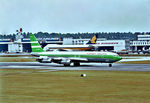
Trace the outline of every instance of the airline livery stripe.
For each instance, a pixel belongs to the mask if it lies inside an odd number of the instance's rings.
[[[32,43],[31,46],[41,46],[37,43]]]
[[[38,41],[31,41],[31,43],[38,43]]]
[[[41,48],[41,46],[32,46],[32,48]]]

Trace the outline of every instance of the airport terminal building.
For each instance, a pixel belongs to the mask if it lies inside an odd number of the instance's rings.
[[[30,53],[31,52],[31,48],[30,39],[28,38],[24,38],[21,36],[16,36],[16,40],[14,41],[13,41],[10,39],[0,39],[0,52],[11,53],[19,53],[26,52]],[[47,45],[48,44],[62,44],[62,40],[61,40],[58,38],[50,38],[52,39],[48,38],[43,38],[45,39],[41,38],[39,38],[37,39],[42,46],[43,47]]]
[[[96,44],[93,45],[96,47],[95,50],[102,51],[100,50],[107,51],[113,51],[117,52],[125,50],[139,51],[150,50],[150,35],[137,35],[137,39],[132,41],[124,40],[107,40],[104,38],[98,38]],[[31,48],[30,39],[28,38],[24,38],[20,35],[18,35],[17,34],[15,42],[10,39],[0,39],[0,52],[16,53],[27,52],[31,53]],[[69,45],[86,45],[86,43],[91,39],[78,39],[68,38],[64,38],[60,40],[60,38],[37,38],[40,44],[44,47],[48,44],[52,44]]]
[[[109,51],[113,51],[118,52],[125,50],[129,50],[130,46],[129,45],[129,41],[123,40],[107,40],[105,41],[97,41],[97,44],[96,44],[99,51],[102,50],[107,51],[105,50]]]
[[[150,35],[145,34],[143,35],[137,35],[137,36],[136,40],[132,41],[130,41],[130,44],[131,50],[136,51],[149,51],[150,49]]]

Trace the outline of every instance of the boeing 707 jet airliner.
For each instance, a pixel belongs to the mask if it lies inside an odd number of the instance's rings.
[[[48,52],[44,51],[38,42],[36,38],[33,34],[29,34],[30,38],[31,45],[32,51],[31,55],[36,56],[38,57],[37,61],[41,63],[53,63],[51,62],[55,63],[62,64],[65,66],[70,66],[71,62],[72,64],[73,62],[74,66],[79,66],[81,62],[82,63],[94,62],[101,63],[109,63],[110,68],[112,65],[112,63],[116,62],[122,59],[118,54],[110,52],[91,51],[54,51]]]

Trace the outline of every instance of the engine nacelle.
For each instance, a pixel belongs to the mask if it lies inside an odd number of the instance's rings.
[[[60,62],[60,64],[63,64],[70,65],[71,63],[70,59],[62,59]]]
[[[52,59],[44,56],[42,56],[37,59],[35,60],[41,63],[51,63],[52,61]]]

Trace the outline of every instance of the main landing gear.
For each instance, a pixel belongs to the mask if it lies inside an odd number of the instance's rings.
[[[80,62],[74,62],[74,66],[80,66]]]
[[[70,64],[66,64],[68,63],[64,64],[64,66],[70,66]]]
[[[80,66],[80,62],[74,62],[73,65],[76,66]],[[64,66],[70,66],[70,63],[65,63]]]
[[[112,64],[109,64],[109,67],[112,67]]]

